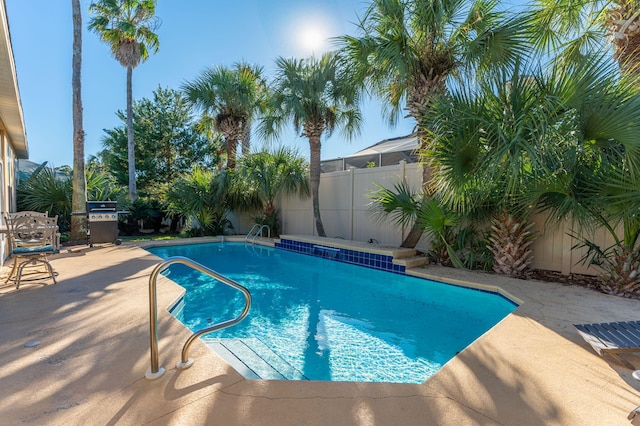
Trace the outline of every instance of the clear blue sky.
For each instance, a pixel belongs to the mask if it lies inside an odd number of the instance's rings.
[[[263,66],[268,75],[272,74],[276,56],[305,57],[328,50],[331,46],[318,40],[354,32],[358,14],[366,8],[367,3],[360,0],[255,0],[233,1],[191,0],[158,0],[157,15],[162,21],[158,31],[161,50],[135,69],[133,75],[134,99],[149,97],[158,86],[179,89],[180,84],[197,76],[207,66],[230,65],[242,59]],[[30,160],[40,163],[47,160],[53,166],[72,165],[71,65],[72,40],[71,0],[6,0],[9,21],[27,133]],[[126,108],[126,72],[112,56],[108,47],[87,29],[89,0],[81,0],[83,12],[83,58],[82,81],[86,156],[96,154],[101,148],[103,129],[121,125],[115,113]],[[348,143],[338,132],[323,141],[322,159],[345,156],[386,138],[409,134],[414,123],[404,118],[394,130],[383,121],[378,102],[368,102],[363,109],[365,120],[361,136]],[[308,142],[291,131],[282,137],[282,144],[299,147],[301,154],[308,156]],[[263,143],[255,139],[254,146]]]

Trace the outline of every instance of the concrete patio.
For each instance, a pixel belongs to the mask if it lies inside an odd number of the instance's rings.
[[[48,281],[23,284],[16,292],[14,284],[2,284],[0,297],[0,424],[95,425],[198,425],[628,425],[627,414],[640,403],[640,383],[631,378],[631,371],[599,357],[576,333],[571,324],[639,319],[640,302],[604,295],[590,290],[553,283],[514,280],[492,275],[431,266],[420,270],[420,274],[451,280],[497,286],[524,302],[516,311],[458,355],[430,380],[420,385],[246,380],[198,340],[190,351],[196,363],[188,370],[176,370],[175,364],[190,333],[165,310],[182,294],[182,289],[163,277],[158,284],[160,363],[168,372],[159,380],[149,381],[143,377],[149,366],[148,278],[159,259],[136,245],[106,246],[79,246],[55,256],[50,261],[59,274],[57,286]],[[630,354],[625,358],[640,367],[640,358]],[[39,341],[35,347],[24,347],[30,341]]]

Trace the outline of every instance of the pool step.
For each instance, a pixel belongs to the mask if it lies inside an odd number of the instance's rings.
[[[427,264],[428,260],[426,256],[420,256],[416,255],[416,256],[400,258],[394,258],[392,262],[393,264],[405,266],[406,269],[414,268],[423,266]]]
[[[244,377],[248,379],[287,380],[309,380],[302,373],[293,367],[285,360],[274,352],[258,338],[242,338],[240,339],[208,339],[204,342],[211,348]]]
[[[391,257],[392,256],[394,260],[401,259],[411,258],[417,255],[418,253],[415,249],[411,249],[399,247],[400,248],[394,248],[391,253]]]

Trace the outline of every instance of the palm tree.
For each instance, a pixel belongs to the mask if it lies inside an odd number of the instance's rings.
[[[398,225],[405,226],[415,223],[431,238],[431,249],[427,254],[437,263],[458,268],[479,269],[488,269],[491,262],[486,261],[486,250],[482,245],[481,235],[474,227],[467,224],[462,216],[445,205],[440,198],[439,194],[431,195],[414,191],[409,187],[406,181],[401,181],[393,185],[392,190],[376,183],[376,189],[367,196],[372,200],[371,207],[373,216],[382,221],[390,220]]]
[[[233,185],[238,207],[247,209],[258,208],[261,212],[261,216],[256,219],[256,223],[269,225],[274,236],[279,235],[278,212],[275,199],[284,195],[298,195],[301,199],[310,196],[308,166],[302,157],[294,150],[285,147],[281,147],[272,152],[265,151],[243,157],[237,170],[235,181]]]
[[[546,156],[557,156],[561,150],[555,149],[567,128],[557,125],[563,106],[556,97],[547,95],[543,77],[538,69],[517,66],[513,72],[499,71],[485,75],[479,79],[477,87],[459,87],[434,102],[431,116],[427,125],[431,130],[431,145],[422,152],[434,172],[432,186],[450,208],[477,219],[489,218],[491,223],[488,245],[494,257],[493,268],[495,272],[515,277],[523,277],[533,259],[530,246],[534,237],[528,220],[532,204],[525,197],[536,181],[547,177]]]
[[[636,212],[640,211],[640,196],[638,176],[631,174],[620,156],[621,152],[611,155],[600,156],[593,152],[576,162],[576,171],[562,185],[552,186],[543,194],[541,205],[554,215],[563,214],[568,210],[577,223],[576,228],[569,235],[577,241],[573,248],[585,249],[581,262],[598,267],[601,280],[597,285],[602,292],[625,297],[640,297],[640,220]],[[609,234],[612,244],[604,247],[593,240],[591,233],[594,229],[603,230]]]
[[[564,94],[563,101],[575,114],[570,142],[562,146],[561,160],[552,168],[557,171],[541,185],[540,205],[551,212],[551,218],[558,220],[562,218],[571,217],[577,227],[574,235],[579,241],[576,247],[587,247],[587,252],[583,260],[599,266],[602,291],[627,297],[640,295],[640,248],[637,244],[640,233],[640,223],[635,212],[640,211],[639,199],[632,195],[637,192],[640,170],[640,119],[640,94],[635,73],[625,73],[621,76],[615,64],[601,60],[576,67],[574,72],[567,72],[567,67],[560,67],[557,73],[559,84],[552,88],[553,92]],[[595,229],[605,229],[615,242],[609,247],[601,248],[589,240],[589,233]],[[621,228],[622,238],[618,235]]]
[[[614,63],[599,57],[586,57],[582,62],[558,63],[546,69],[535,67],[517,67],[513,73],[497,72],[490,78],[481,78],[475,89],[459,87],[446,97],[434,102],[433,114],[428,125],[433,131],[431,148],[424,152],[434,170],[433,186],[448,204],[457,210],[469,214],[492,211],[493,223],[491,248],[494,253],[494,268],[500,272],[520,277],[524,273],[531,254],[529,247],[532,236],[527,221],[528,215],[538,204],[551,211],[551,221],[565,220],[570,214],[588,228],[598,214],[598,210],[587,207],[587,202],[600,204],[599,197],[581,197],[588,188],[602,187],[593,180],[604,171],[609,174],[623,165],[632,176],[638,173],[640,142],[637,137],[640,130],[638,98],[630,83],[621,82]]]
[[[462,263],[455,253],[455,249],[450,244],[452,229],[459,224],[459,220],[453,212],[444,210],[438,200],[431,197],[425,197],[423,193],[416,193],[409,188],[405,180],[395,184],[391,190],[376,183],[376,190],[367,196],[372,199],[372,214],[380,221],[390,220],[401,226],[411,225],[417,223],[422,231],[428,233],[432,240],[432,248],[431,253],[439,264],[453,264],[457,267],[463,267]]]
[[[242,138],[241,149],[242,156],[249,155],[251,150],[251,133],[252,125],[255,119],[260,113],[264,112],[265,105],[268,95],[268,85],[266,81],[263,77],[263,71],[261,67],[243,62],[236,64],[237,70],[240,74],[255,78],[259,92],[258,101],[256,107],[251,109],[249,116],[244,124],[244,129]]]
[[[531,14],[532,22],[531,27],[533,39],[539,47],[556,54],[569,58],[577,58],[600,48],[609,42],[616,48],[614,56],[623,71],[640,74],[640,6],[637,1],[623,0],[573,0],[569,1],[547,0],[536,0]]]
[[[82,43],[82,21],[80,4],[80,0],[72,0],[73,38],[73,51],[72,70],[73,118],[73,177],[72,212],[81,213],[85,212],[86,206],[86,178],[84,154],[83,106],[82,108],[81,85]],[[86,238],[86,215],[82,214],[76,214],[71,216],[71,233],[70,237],[71,241],[80,241]]]
[[[385,113],[391,124],[395,123],[402,109],[406,109],[407,115],[417,121],[417,132],[423,146],[428,142],[423,117],[429,113],[431,99],[446,92],[446,84],[449,79],[466,71],[511,64],[523,49],[524,31],[517,21],[504,19],[504,14],[496,10],[497,2],[493,0],[478,0],[471,2],[466,0],[373,0],[357,27],[361,33],[360,37],[344,36],[338,39],[342,47],[342,55],[355,71],[356,83],[365,85],[387,105]],[[415,225],[401,246],[414,248],[423,232]],[[423,167],[423,186],[429,181],[429,168]]]
[[[237,145],[239,141],[249,141],[251,121],[263,107],[266,97],[266,84],[262,76],[262,67],[241,62],[234,65],[231,69],[220,66],[204,70],[198,78],[191,82],[183,83],[182,89],[191,103],[202,110],[204,123],[212,123],[213,129],[222,134],[225,140],[227,155],[227,169],[234,169],[236,165],[236,157]],[[250,147],[246,143],[243,147],[243,154],[247,154]]]
[[[587,248],[583,261],[599,266],[601,279],[600,290],[607,293],[636,298],[640,293],[640,222],[636,212],[640,211],[640,199],[638,192],[640,169],[640,119],[640,97],[636,77],[632,74],[620,75],[614,64],[594,70],[587,68],[588,77],[572,81],[570,85],[576,89],[565,101],[581,114],[576,116],[574,133],[577,140],[572,144],[564,147],[561,167],[557,167],[558,172],[542,183],[540,191],[540,205],[551,213],[552,218],[572,217],[576,228],[572,236],[578,240],[576,247]],[[613,242],[610,247],[601,247],[590,240],[590,232],[595,229],[602,229],[608,232]]]
[[[336,56],[332,53],[326,53],[319,59],[314,58],[304,59],[288,59],[280,57],[276,60],[277,72],[273,85],[269,111],[262,121],[259,129],[264,136],[271,137],[280,134],[285,124],[292,123],[295,130],[308,139],[310,148],[310,182],[314,217],[316,230],[319,236],[326,236],[320,215],[319,200],[321,142],[322,135],[330,136],[336,128],[341,128],[346,137],[350,139],[359,132],[361,120],[359,105],[359,93],[351,82],[350,78],[339,65]]]
[[[640,183],[637,176],[631,176],[627,173],[615,176],[608,182],[607,189],[601,205],[603,214],[593,216],[604,218],[599,225],[608,231],[614,237],[615,246],[603,250],[592,244],[587,244],[592,254],[596,254],[591,258],[592,262],[600,265],[603,270],[601,290],[607,293],[636,297],[640,296],[640,218],[632,212],[640,212]],[[622,240],[612,231],[621,227],[623,231],[623,236]]]
[[[149,51],[156,53],[159,47],[158,37],[154,32],[158,25],[158,21],[155,15],[156,0],[98,0],[90,5],[89,10],[94,14],[89,23],[89,28],[97,33],[102,41],[109,45],[113,55],[120,64],[127,69],[127,121],[129,185],[129,197],[132,203],[137,197],[136,181],[135,156],[132,104],[132,72],[140,63],[146,61],[149,56]]]
[[[187,219],[187,230],[192,236],[211,235],[222,235],[229,226],[230,222],[227,217],[229,212],[229,191],[231,187],[231,179],[228,171],[210,171],[196,165],[191,172],[183,174],[166,193],[169,215],[181,215]]]

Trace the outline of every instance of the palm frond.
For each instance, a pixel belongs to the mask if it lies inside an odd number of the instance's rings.
[[[392,222],[402,226],[412,226],[416,219],[421,201],[420,196],[416,192],[411,189],[405,181],[394,183],[392,190],[375,183],[376,190],[366,196],[371,199],[370,206],[370,210],[376,219],[380,221],[391,220]]]
[[[155,14],[156,0],[96,0],[89,7],[89,11],[92,15],[89,21],[89,29],[97,33],[101,40],[108,44],[114,56],[122,66],[135,68],[139,62],[147,60],[150,52],[156,53],[159,48],[159,39],[155,31],[159,25],[159,21]]]

